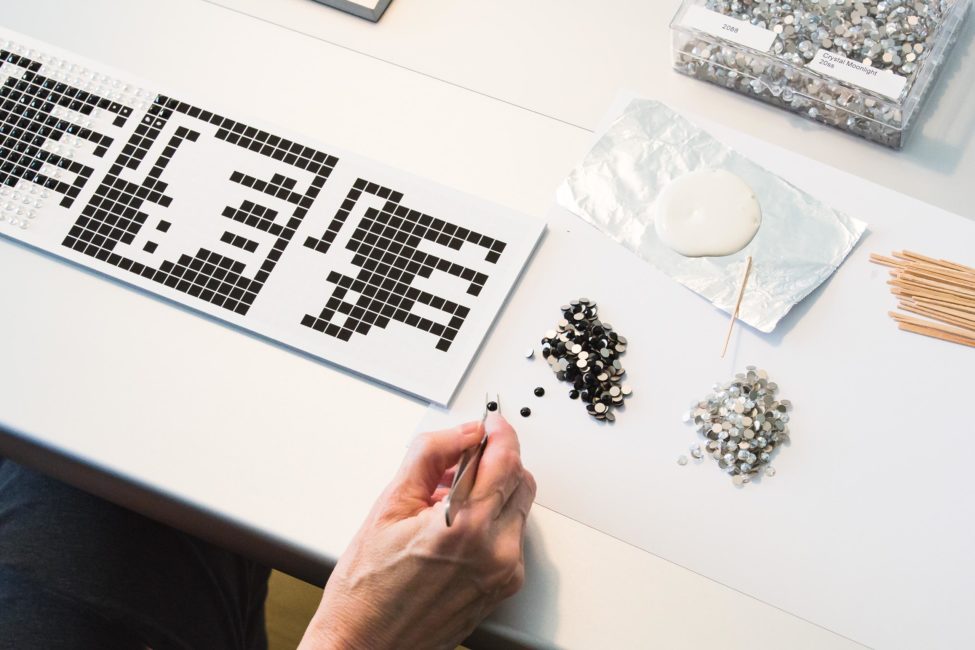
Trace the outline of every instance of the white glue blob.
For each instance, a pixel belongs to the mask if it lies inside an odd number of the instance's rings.
[[[656,201],[654,211],[655,230],[661,241],[676,252],[688,257],[721,256],[730,255],[744,248],[757,233],[762,221],[761,207],[752,189],[737,175],[721,169],[691,172],[672,181],[661,191]]]

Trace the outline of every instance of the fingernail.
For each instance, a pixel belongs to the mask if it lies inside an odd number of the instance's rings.
[[[493,412],[489,412],[485,422],[485,427],[489,424],[507,423],[506,418],[502,415],[500,411],[495,411]]]

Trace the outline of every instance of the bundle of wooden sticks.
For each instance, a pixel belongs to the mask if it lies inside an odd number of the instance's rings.
[[[898,306],[901,310],[924,317],[920,318],[896,312],[888,313],[898,324],[900,329],[975,348],[975,268],[969,267],[944,260],[931,258],[909,251],[893,252],[893,258],[871,253],[871,261],[891,268],[891,291],[900,301]]]

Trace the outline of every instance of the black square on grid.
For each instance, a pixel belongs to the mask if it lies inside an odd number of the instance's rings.
[[[345,244],[346,249],[353,253],[351,263],[360,269],[354,278],[331,272],[327,282],[336,285],[326,307],[314,322],[327,321],[324,334],[345,338],[347,329],[364,336],[373,327],[385,328],[393,320],[436,336],[435,349],[448,351],[470,309],[422,291],[411,285],[419,277],[429,278],[437,271],[468,281],[467,295],[478,296],[489,276],[418,249],[424,240],[456,252],[467,244],[486,248],[491,260],[496,262],[505,245],[489,237],[401,205],[403,194],[358,177],[321,238],[308,237],[306,247],[326,253],[361,198],[373,197],[387,199],[380,209],[367,203],[364,213]],[[443,312],[450,325],[419,317],[411,311],[418,302]],[[355,316],[340,329],[330,322],[336,312]],[[352,290],[360,295],[345,300],[350,281]]]
[[[155,242],[147,241],[142,249],[150,254],[154,253],[158,246]]]

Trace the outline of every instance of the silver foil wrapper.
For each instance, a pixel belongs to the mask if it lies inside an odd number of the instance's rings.
[[[579,165],[573,169],[557,192],[558,202],[655,267],[728,313],[734,309],[747,256],[751,255],[754,261],[738,318],[763,332],[771,332],[788,311],[828,278],[842,262],[865,231],[866,224],[833,209],[732,150],[666,106],[653,100],[634,99],[599,139]],[[653,204],[658,194],[670,181],[692,171],[721,168],[738,175],[752,187],[762,207],[762,224],[753,240],[738,253],[721,257],[686,257],[673,251],[658,239],[652,220]]]

